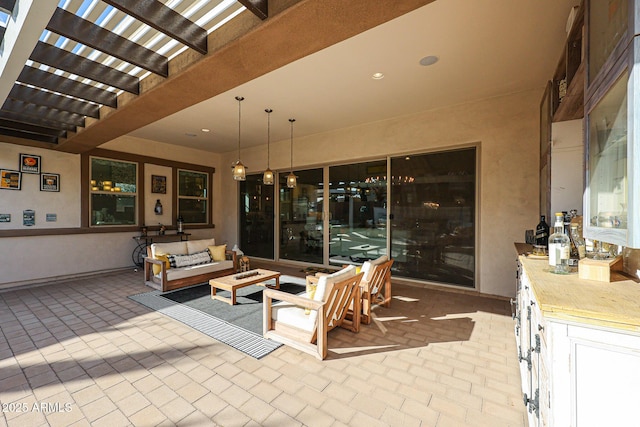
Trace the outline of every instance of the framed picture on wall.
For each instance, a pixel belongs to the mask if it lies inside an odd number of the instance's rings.
[[[10,170],[0,169],[0,189],[21,190],[21,180],[22,176],[21,172],[17,171]]]
[[[41,166],[41,157],[37,155],[25,154],[20,153],[20,172],[24,173],[35,174],[40,174]]]
[[[60,175],[53,173],[42,173],[40,176],[40,191],[59,192],[60,190]]]
[[[166,194],[166,177],[164,176],[152,175],[151,178],[151,192],[154,193]]]

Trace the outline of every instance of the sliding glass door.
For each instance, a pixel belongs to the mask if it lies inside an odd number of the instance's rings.
[[[286,187],[286,173],[279,173],[279,186],[265,186],[260,175],[250,175],[240,186],[240,247],[249,256],[331,266],[358,264],[388,253],[394,260],[393,272],[394,276],[473,288],[475,284],[476,259],[476,147],[442,152],[394,157],[382,160],[296,171],[297,187]],[[274,191],[279,194],[275,205]]]
[[[386,225],[387,181],[386,183],[387,164],[386,160],[329,167],[329,265],[359,264],[368,259],[375,258],[386,253],[387,244],[386,233]]]
[[[262,184],[262,175],[248,175],[245,181],[240,182],[240,190],[239,247],[246,255],[269,259],[274,259],[274,186]]]
[[[395,260],[393,268],[396,275],[405,277],[470,287],[475,287],[476,148],[391,158],[391,208],[392,226],[390,236],[391,255]]]
[[[297,186],[289,189],[286,184],[286,173],[279,174],[280,187],[279,192],[280,209],[279,214],[279,228],[280,232],[279,245],[279,257],[283,259],[323,264],[323,223],[322,219],[323,199],[323,168],[298,171],[294,171],[297,177]]]

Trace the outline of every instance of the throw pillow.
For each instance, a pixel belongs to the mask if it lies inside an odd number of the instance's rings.
[[[154,258],[154,259],[163,261],[167,270],[170,269],[170,264],[166,254],[157,254]],[[153,263],[152,267],[153,273],[154,275],[158,275],[161,271],[161,266]]]
[[[208,249],[210,253],[212,261],[222,261],[226,260],[226,253],[225,255],[226,248],[226,244],[222,245],[214,246],[208,246]]]
[[[211,262],[211,258],[208,250],[204,251],[186,255],[167,255],[171,268],[175,268],[191,266],[205,264]]]

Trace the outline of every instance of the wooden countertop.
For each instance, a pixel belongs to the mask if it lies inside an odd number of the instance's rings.
[[[557,275],[549,272],[548,260],[532,259],[520,254],[519,259],[531,282],[532,289],[542,312],[546,317],[630,331],[640,332],[640,283],[615,272],[611,283],[589,280],[579,279],[577,273],[566,275]]]

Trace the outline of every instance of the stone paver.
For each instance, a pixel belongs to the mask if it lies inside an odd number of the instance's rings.
[[[126,297],[151,290],[143,285],[142,272],[125,271],[96,277],[0,291],[0,401],[3,405],[0,427],[45,426],[187,425],[256,426],[485,426],[526,426],[526,408],[521,404],[520,383],[510,310],[507,301],[394,283],[394,294],[406,297],[393,300],[391,308],[374,308],[378,319],[370,325],[363,325],[359,335],[339,328],[330,333],[328,359],[322,362],[285,345],[258,361],[157,312],[152,312]],[[264,266],[301,277],[300,269],[269,264]]]

